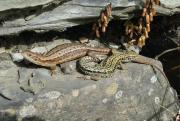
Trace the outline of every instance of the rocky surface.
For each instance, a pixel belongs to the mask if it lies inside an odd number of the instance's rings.
[[[103,78],[99,81],[83,80],[77,77],[83,77],[83,75],[76,70],[76,61],[72,61],[64,64],[57,68],[57,74],[55,78],[51,76],[49,70],[23,61],[19,62],[13,62],[8,53],[2,53],[0,57],[0,120],[5,121],[33,121],[85,121],[137,121],[167,121],[172,120],[174,115],[178,112],[179,108],[176,93],[169,83],[157,69],[154,69],[148,65],[133,63],[128,63],[124,65],[129,69],[125,70],[116,70],[111,78]],[[69,40],[59,40],[46,47],[55,45],[59,43],[69,42]],[[161,66],[160,62],[156,61],[154,62],[160,66]],[[98,43],[97,41],[93,41],[89,45],[93,43]]]
[[[46,32],[51,30],[62,31],[69,27],[84,24],[95,21],[101,11],[107,4],[111,2],[113,7],[112,16],[116,19],[128,19],[137,16],[136,12],[142,9],[142,6],[145,0],[114,0],[108,1],[86,0],[31,0],[27,1],[23,0],[8,0],[4,1],[0,1],[0,36],[2,36],[0,46],[0,121],[84,121],[158,121],[168,121],[173,120],[173,118],[180,108],[176,92],[169,84],[169,83],[157,69],[153,69],[152,66],[135,63],[126,63],[127,70],[116,70],[111,78],[102,78],[100,81],[86,80],[81,79],[84,75],[77,71],[76,65],[77,61],[73,61],[62,64],[57,67],[57,74],[55,77],[51,77],[49,69],[34,65],[26,61],[23,61],[23,57],[19,52],[32,47],[43,44],[43,46],[31,49],[32,51],[42,53],[46,52],[56,45],[71,42],[70,40],[62,39],[49,42],[42,42],[32,41],[35,43],[27,43],[31,40],[29,36],[25,37],[27,40],[20,40],[12,38],[9,40],[8,47],[3,44],[2,40],[6,41],[6,35],[16,35],[24,31]],[[161,0],[161,6],[155,6],[159,16],[169,16],[176,15],[172,21],[163,21],[163,23],[174,23],[172,22],[178,23],[177,27],[179,27],[180,17],[177,17],[180,12],[179,5],[180,7],[179,1],[175,0]],[[102,45],[97,41],[89,40],[88,45],[92,46],[97,45]],[[120,48],[115,43],[110,43],[109,47]],[[11,40],[16,40],[18,45],[11,45]],[[161,63],[155,60],[155,64],[161,67]],[[134,50],[139,53],[138,49],[134,48],[129,49]],[[18,53],[10,53],[12,50],[16,52],[16,48]],[[32,40],[37,39],[32,37]]]
[[[43,32],[52,30],[61,31],[65,30],[68,27],[79,25],[95,21],[98,16],[100,12],[105,6],[111,2],[113,7],[112,16],[119,19],[129,19],[138,15],[132,12],[142,10],[142,6],[145,0],[114,0],[108,1],[86,0],[42,0],[32,1],[15,0],[11,1],[7,0],[8,1],[0,1],[0,17],[2,21],[0,25],[0,36],[7,35],[17,34],[23,31],[30,31]],[[157,11],[158,15],[162,15],[169,16],[180,13],[179,4],[178,0],[161,0],[161,6],[156,6]]]

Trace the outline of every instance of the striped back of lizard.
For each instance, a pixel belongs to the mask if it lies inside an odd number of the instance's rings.
[[[138,55],[134,52],[116,52],[114,53],[109,57],[102,61],[98,64],[97,62],[98,61],[93,58],[89,56],[86,56],[79,60],[79,68],[84,74],[91,75],[100,75],[102,77],[106,77],[110,74],[113,73],[118,66],[122,66],[121,65],[122,60],[123,62],[127,62],[132,60]]]
[[[53,67],[57,65],[57,64],[61,64],[65,62],[77,59],[84,56],[90,52],[90,51],[104,53],[102,54],[107,54],[111,51],[110,50],[109,48],[98,48],[86,46],[85,44],[73,43],[67,43],[55,47],[45,54],[44,55],[36,53],[30,51],[26,51],[22,52],[23,57],[27,60],[35,64],[47,67]]]

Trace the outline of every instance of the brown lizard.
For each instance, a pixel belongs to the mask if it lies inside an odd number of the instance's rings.
[[[64,43],[66,44],[59,45],[52,49],[48,52],[45,54],[41,54],[29,51],[29,50],[22,52],[23,57],[27,60],[37,65],[43,66],[44,67],[48,67],[52,70],[52,74],[54,73],[57,64],[62,64],[62,63],[77,59],[86,55],[90,53],[91,52],[98,52],[102,54],[109,54],[111,50],[112,49],[106,48],[97,48],[88,46],[84,44],[74,43]]]

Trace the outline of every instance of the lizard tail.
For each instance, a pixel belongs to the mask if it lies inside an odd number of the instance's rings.
[[[134,62],[142,64],[150,65],[158,70],[159,70],[166,80],[168,80],[168,79],[166,75],[163,70],[164,69],[156,64],[157,63],[156,60],[150,58],[145,57],[141,58],[137,58],[131,61]],[[144,58],[146,59],[143,59]]]

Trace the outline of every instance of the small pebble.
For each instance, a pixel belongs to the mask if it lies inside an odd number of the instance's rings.
[[[23,57],[21,53],[10,53],[12,60],[12,61],[17,62],[21,62],[23,59]]]
[[[36,47],[32,49],[31,50],[31,51],[37,53],[41,53],[42,54],[47,52],[47,48],[45,47]]]
[[[1,47],[0,50],[0,54],[6,52],[5,47]]]
[[[33,98],[30,98],[26,99],[26,102],[29,103],[33,102]]]
[[[120,90],[120,91],[117,92],[115,96],[116,99],[120,99],[122,97],[123,93],[124,92]]]
[[[37,96],[41,98],[55,99],[59,98],[62,94],[60,92],[56,91],[51,91],[49,92],[48,92],[44,94]]]
[[[69,62],[61,64],[61,69],[64,74],[72,74],[75,70],[76,72],[76,63],[74,61],[70,61],[72,62]]]
[[[108,99],[106,98],[105,97],[102,101],[104,104],[107,103]]]
[[[155,97],[155,103],[158,104],[160,103],[160,98],[159,97]]]
[[[154,89],[150,89],[148,93],[148,96],[151,96],[153,91],[154,91]]]
[[[152,81],[150,82],[154,84],[157,80],[157,77],[155,75],[153,76],[152,76],[150,80]]]
[[[135,46],[131,46],[127,49],[130,51],[133,51],[139,54],[139,53],[141,50],[139,47],[134,45]]]
[[[111,48],[118,49],[119,47],[119,45],[112,43],[110,43],[109,46]]]
[[[28,105],[30,106],[25,106],[21,107],[20,111],[19,109],[19,114],[22,118],[25,117],[31,117],[37,114],[37,110],[36,109],[33,105]]]
[[[113,83],[109,85],[106,89],[106,94],[110,95],[114,95],[117,91],[118,87],[118,84],[117,83]]]
[[[78,97],[79,95],[79,90],[78,89],[74,89],[72,92],[72,96],[74,97]]]
[[[79,39],[80,43],[88,43],[89,41],[89,39],[85,37],[80,37]]]

